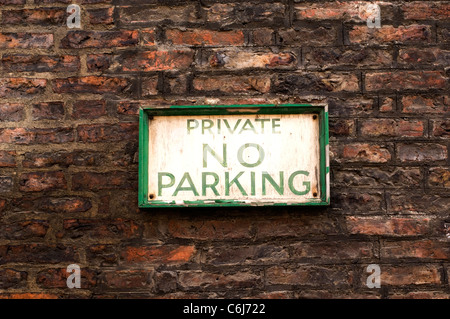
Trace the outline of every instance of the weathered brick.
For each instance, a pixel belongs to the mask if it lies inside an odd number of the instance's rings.
[[[169,271],[162,271],[164,272],[160,272],[156,273],[154,278],[155,282],[155,287],[158,292],[161,292],[166,293],[175,291],[177,287],[177,275],[175,272]]]
[[[50,167],[54,165],[58,165],[62,167],[66,167],[71,165],[82,166],[97,166],[101,163],[104,158],[103,154],[98,152],[74,150],[69,152],[61,151],[48,152],[42,153],[28,152],[24,154],[24,159],[22,163],[23,167],[32,168]]]
[[[66,268],[51,268],[39,271],[36,276],[36,282],[40,287],[45,288],[67,288],[67,278],[73,273],[69,272],[68,273]],[[80,274],[81,276],[80,281],[81,289],[86,289],[95,287],[97,283],[97,271],[84,267],[80,267]]]
[[[447,158],[447,147],[443,145],[438,144],[424,143],[416,143],[410,144],[400,143],[397,147],[397,158],[402,162],[424,162],[446,160]]]
[[[85,212],[92,208],[92,205],[90,199],[82,197],[51,197],[47,196],[43,197],[35,197],[25,196],[27,197],[17,198],[13,199],[12,204],[14,210],[23,211],[30,211],[50,213],[72,214]]]
[[[79,125],[77,129],[78,135],[78,140],[84,142],[92,143],[99,142],[110,142],[121,141],[126,139],[137,138],[138,136],[138,127],[137,123],[121,123],[117,124],[93,124]]]
[[[206,262],[212,265],[234,265],[257,264],[270,264],[276,259],[278,262],[287,261],[289,257],[288,250],[283,247],[272,245],[260,245],[256,246],[252,245],[253,246],[233,246],[233,250],[228,247],[213,247],[208,249],[205,254]]]
[[[450,188],[450,169],[448,168],[444,168],[436,167],[434,168],[430,168],[428,174],[428,185],[432,186],[433,187],[441,187]]]
[[[268,93],[270,89],[271,81],[269,76],[242,76],[238,77],[222,76],[217,76],[213,77],[207,76],[200,76],[193,79],[193,87],[196,91],[205,92],[217,92],[225,94],[241,93],[248,94],[253,94]]]
[[[376,216],[366,217],[348,216],[346,219],[346,226],[350,234],[367,235],[396,236],[418,236],[430,233],[430,219],[425,217],[394,217]]]
[[[421,214],[426,213],[441,214],[446,213],[443,207],[448,207],[450,204],[450,197],[446,197],[438,195],[434,195],[422,194],[410,193],[412,194],[404,195],[392,194],[390,197],[390,206],[389,210],[393,212],[398,212],[412,214]]]
[[[0,78],[0,98],[31,98],[39,94],[43,93],[47,84],[47,80],[45,79],[14,78]]]
[[[130,89],[131,83],[129,79],[122,77],[91,76],[87,76],[83,77],[75,77],[61,78],[53,80],[53,89],[55,93],[69,93],[73,94],[78,93],[90,93],[94,94],[111,93],[115,93],[117,94],[126,92]]]
[[[384,167],[377,168],[369,167],[364,167],[364,169],[353,169],[349,168],[339,169],[333,169],[333,184],[342,187],[367,187],[371,188],[382,187],[418,187],[422,180],[422,175],[420,169],[416,168]]]
[[[252,44],[259,46],[266,46],[274,44],[275,34],[274,35],[274,30],[266,28],[258,28],[260,29],[253,30],[252,33]]]
[[[220,70],[224,69],[235,70],[251,68],[261,68],[265,69],[280,68],[286,68],[295,69],[298,63],[296,55],[291,52],[281,52],[275,53],[267,52],[232,50],[225,50],[221,49],[219,50],[215,50],[205,56],[202,62],[204,68],[211,68]]]
[[[391,90],[405,90],[412,89],[416,90],[439,89],[444,89],[448,83],[448,79],[439,71],[397,71],[395,72],[372,73],[366,74],[365,78],[366,88],[368,91]]]
[[[32,110],[32,120],[61,120],[64,118],[65,110],[63,102],[41,102],[43,103],[34,104]]]
[[[0,294],[0,299],[49,299],[58,299],[58,295],[54,294],[46,293],[11,293],[7,294]]]
[[[441,285],[441,270],[440,266],[433,264],[418,265],[412,264],[407,264],[405,265],[391,265],[381,266],[381,285],[390,286],[398,286],[400,287],[418,285]],[[365,283],[365,279],[361,282]]]
[[[14,184],[13,178],[10,176],[0,176],[0,191],[7,193],[13,190]]]
[[[335,119],[331,119],[329,122],[329,131],[331,138],[353,136],[355,132],[355,124],[353,120]]]
[[[314,27],[305,27],[298,30],[296,29],[292,29],[282,30],[278,31],[277,43],[284,45],[305,46],[313,46],[334,45],[339,44],[340,35],[339,34],[339,29],[333,25],[321,24],[320,26]]]
[[[428,259],[435,260],[448,260],[450,257],[450,248],[445,242],[433,240],[423,240],[409,241],[383,241],[381,247],[380,253],[382,258],[391,258],[395,259],[400,258]]]
[[[0,122],[15,122],[23,120],[25,117],[25,112],[24,105],[20,103],[3,103],[1,104],[0,105]]]
[[[151,6],[125,6],[119,8],[119,20],[126,25],[145,24],[159,25],[163,22],[171,23],[168,25],[179,24],[194,23],[198,21],[196,6],[193,4],[189,4],[184,6],[157,6],[159,7]]]
[[[340,266],[331,267],[309,266],[301,265],[295,268],[288,268],[280,266],[275,266],[271,267],[266,270],[266,283],[270,285],[308,286],[334,288],[349,288],[354,278],[353,272],[348,268]]]
[[[398,61],[400,63],[415,65],[419,64],[434,65],[440,65],[444,66],[449,64],[450,60],[450,50],[443,50],[439,48],[407,48],[399,50]]]
[[[128,246],[123,248],[120,255],[122,260],[127,263],[161,264],[180,264],[188,262],[195,256],[196,250],[194,246],[190,245],[179,246],[167,245],[161,246]]]
[[[379,111],[382,112],[391,112],[395,110],[395,107],[396,103],[394,99],[395,98],[387,97],[380,97],[380,104]]]
[[[21,5],[25,4],[26,0],[0,0],[0,4],[5,5]]]
[[[273,86],[273,93],[290,94],[302,94],[306,92],[359,92],[359,81],[357,75],[350,73],[306,73],[304,74],[296,74],[280,75],[276,77]]]
[[[153,96],[158,94],[158,85],[159,81],[158,77],[147,77],[142,79],[142,84],[141,91],[142,97],[146,97]],[[175,78],[177,79],[177,80],[181,82],[186,77],[180,76]],[[168,79],[167,84],[170,88],[172,83]],[[175,91],[170,93],[176,93],[176,89]],[[185,82],[185,86],[186,88],[186,84]]]
[[[389,150],[385,147],[381,145],[364,143],[349,143],[346,145],[340,146],[338,149],[330,151],[333,153],[332,159],[338,162],[355,162],[378,163],[385,163],[391,160],[391,154]]]
[[[350,241],[344,241],[320,242],[304,242],[296,243],[291,246],[291,258],[303,260],[312,260],[316,263],[322,262],[327,263],[331,261],[358,260],[369,260],[376,257],[375,246],[372,242]]]
[[[5,54],[2,57],[3,70],[10,72],[77,72],[80,68],[80,61],[77,56],[69,55],[56,56],[38,55],[27,55],[21,54],[22,55],[13,54],[15,55]]]
[[[14,128],[10,128],[0,129],[0,143],[25,144],[36,144],[59,143],[66,143],[74,141],[74,133],[72,128],[68,127],[62,128],[44,128],[40,129]]]
[[[156,43],[156,33],[154,29],[151,29],[147,30],[141,30],[140,34],[141,36],[141,45],[146,46],[154,46]]]
[[[447,139],[450,138],[450,120],[446,119],[448,120],[434,120],[431,122],[432,124],[433,133],[432,133],[434,137],[445,138]]]
[[[268,24],[280,24],[284,22],[285,14],[285,5],[281,3],[257,3],[242,2],[238,3],[216,3],[206,9],[206,21],[212,23],[218,23],[222,26],[241,24],[249,25]]]
[[[12,288],[15,289],[19,288],[23,288],[26,286],[26,282],[28,275],[28,273],[24,271],[21,271],[10,268],[6,268],[4,269],[0,269],[0,289],[8,289]]]
[[[101,285],[108,289],[137,289],[141,288],[150,289],[153,285],[152,276],[153,278],[153,270],[144,269],[146,270],[120,270],[106,271],[102,273],[101,278]]]
[[[49,228],[49,224],[48,221],[38,220],[29,220],[25,221],[12,223],[5,223],[0,226],[0,238],[4,239],[13,240],[20,240],[33,239],[37,240],[44,237],[46,235]]]
[[[68,263],[79,262],[79,257],[78,252],[72,247],[61,245],[52,245],[32,243],[33,244],[9,245],[0,245],[0,264],[13,263],[32,263],[45,264]]]
[[[59,237],[64,238],[70,238],[74,239],[81,238],[125,238],[129,239],[138,237],[141,233],[140,228],[133,220],[128,220],[120,218],[115,219],[67,219],[63,221],[63,227],[64,233]]]
[[[444,103],[445,97],[440,96],[434,97],[419,96],[414,95],[410,96],[406,96],[402,97],[401,101],[402,105],[402,112],[407,113],[421,114],[426,113],[444,113],[448,111],[448,104]]]
[[[142,71],[146,72],[153,71],[176,70],[188,69],[193,62],[194,55],[194,51],[186,49],[183,50],[163,50],[155,51],[133,52],[127,52],[121,55],[118,60],[119,60],[123,71]]]
[[[72,119],[93,119],[101,117],[107,115],[106,104],[105,100],[79,100],[74,102],[72,110]]]
[[[110,8],[106,8],[92,9],[87,11],[88,15],[89,23],[96,25],[96,24],[109,25],[114,23],[114,18],[113,16],[114,12],[114,8],[112,7],[108,7]]]
[[[260,274],[256,273],[242,271],[225,274],[219,272],[201,271],[180,271],[178,274],[178,281],[180,286],[184,289],[198,289],[198,288],[210,290],[225,289],[227,290],[232,289],[257,288],[262,287],[262,278]]]
[[[65,189],[67,188],[67,184],[64,172],[60,171],[53,172],[39,172],[25,173],[21,174],[19,180],[20,190],[26,192],[35,192],[44,191]]]
[[[424,121],[418,120],[405,120],[383,119],[369,119],[371,120],[366,120],[361,123],[361,135],[367,137],[419,137],[424,135],[424,131],[425,125]]]
[[[244,45],[244,36],[243,32],[239,30],[225,31],[204,30],[200,29],[187,30],[171,29],[167,29],[166,32],[166,40],[170,43],[174,45],[203,46],[237,46]]]
[[[355,25],[349,32],[349,43],[369,44],[406,43],[404,44],[416,43],[432,43],[432,35],[431,26],[427,25],[411,25],[395,27],[391,25],[382,25],[381,28],[370,28],[365,25]]]
[[[392,65],[393,61],[393,54],[389,51],[391,50],[366,48],[353,49],[335,48],[307,48],[304,52],[304,63],[307,68],[320,68],[325,69],[333,67],[344,67],[348,66],[359,67],[388,67]]]
[[[37,9],[27,9],[13,10],[3,11],[2,18],[2,25],[7,25],[64,25],[67,15],[65,8],[39,8]]]
[[[138,31],[119,30],[121,31],[69,31],[65,37],[61,41],[61,47],[64,48],[78,49],[83,48],[102,48],[125,47],[134,46],[138,44]]]
[[[405,19],[418,20],[441,20],[449,19],[450,15],[450,4],[443,2],[441,2],[413,1],[415,2],[405,3],[400,6],[400,9]]]
[[[87,190],[96,191],[100,190],[123,189],[135,189],[137,186],[137,178],[136,174],[130,172],[116,171],[113,171],[105,173],[89,172],[74,173],[72,179],[72,186],[73,190]]]
[[[101,266],[116,265],[118,261],[118,257],[116,252],[115,245],[101,244],[96,244],[86,248],[86,254],[87,258],[91,263],[98,264]]]
[[[332,192],[331,196],[333,200],[331,204],[332,209],[335,209],[341,211],[346,214],[350,214],[356,212],[379,212],[385,210],[384,205],[385,200],[382,192],[378,191],[367,191],[359,190],[358,192],[352,191],[346,191]]]
[[[88,54],[86,60],[87,71],[94,72],[105,71],[109,69],[113,62],[113,56],[110,54]]]
[[[360,98],[348,98],[342,99],[332,98],[326,99],[329,107],[329,113],[330,117],[340,117],[347,118],[357,116],[365,116],[372,115],[376,108],[374,99],[362,97]]]
[[[49,49],[54,45],[54,41],[53,34],[45,33],[25,33],[21,32],[19,33],[0,33],[0,49],[5,49],[18,48],[22,49],[35,48]]]
[[[5,167],[16,167],[17,165],[16,159],[17,153],[14,151],[6,151],[0,150],[0,168]]]
[[[117,107],[117,111],[119,114],[134,115],[138,115],[139,113],[140,105],[142,105],[138,102],[128,101],[123,101],[119,102]]]

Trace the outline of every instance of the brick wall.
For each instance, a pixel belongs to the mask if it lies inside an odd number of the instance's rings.
[[[193,1],[145,0],[73,0],[81,6],[82,29],[68,29],[66,8],[72,0],[0,0],[0,298],[114,298],[118,297],[167,298],[191,297],[320,298],[352,297],[373,298],[449,298],[450,202],[449,117],[450,5],[449,1],[381,1],[381,28],[368,28],[366,22],[368,1],[253,1],[209,0]],[[150,105],[236,104],[241,103],[328,103],[330,112],[331,206],[327,208],[299,208],[167,209],[144,211],[137,209],[138,160],[138,109]],[[66,288],[66,267],[74,262],[82,268],[82,289]],[[381,267],[381,289],[366,287],[366,267],[373,262]]]

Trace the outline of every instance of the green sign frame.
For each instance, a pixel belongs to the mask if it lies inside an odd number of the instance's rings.
[[[330,177],[329,154],[329,140],[328,105],[294,104],[289,104],[275,105],[205,105],[158,107],[147,107],[140,109],[139,116],[139,175],[138,206],[141,208],[194,207],[225,207],[248,206],[325,206],[330,204]],[[320,198],[316,198],[300,203],[293,203],[267,202],[259,201],[254,203],[237,200],[214,199],[177,202],[173,201],[150,200],[148,190],[149,144],[149,120],[155,116],[171,116],[236,115],[237,111],[241,114],[314,114],[318,116],[319,123],[320,173],[319,185],[320,189]]]

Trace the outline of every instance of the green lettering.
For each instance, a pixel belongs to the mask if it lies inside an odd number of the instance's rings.
[[[309,172],[305,171],[296,171],[290,175],[288,182],[289,188],[293,194],[298,195],[303,195],[307,194],[310,190],[310,182],[308,181],[303,182],[303,186],[305,186],[305,190],[304,191],[300,191],[296,190],[293,183],[294,179],[297,175],[304,175],[309,176]]]
[[[261,132],[263,135],[264,131],[264,122],[270,122],[270,119],[255,119],[255,122],[261,122]]]
[[[158,196],[161,196],[162,194],[162,189],[172,187],[175,183],[175,177],[173,174],[166,172],[158,172]],[[164,176],[166,176],[170,178],[170,182],[166,184],[163,184],[163,180],[162,182]]]
[[[258,134],[255,129],[250,119],[247,119],[241,129],[239,133],[240,134],[245,130],[249,130],[254,132],[252,133]],[[247,125],[251,126],[248,128],[246,128]]]
[[[276,128],[281,126],[281,125],[279,122],[278,124],[275,122],[278,122],[282,120],[278,118],[279,119],[272,119],[272,133],[275,134],[281,134],[281,131],[276,131]]]
[[[236,122],[233,130],[230,129],[230,126],[227,119],[223,119],[225,125],[228,129],[231,134],[233,134],[236,130],[238,126],[241,121],[241,119],[238,119],[237,122]]]
[[[208,151],[223,167],[227,167],[227,143],[226,145],[224,142],[223,147],[222,157],[219,157],[213,149],[207,144],[203,144],[203,167],[206,168],[207,166],[207,157]]]
[[[208,131],[210,134],[211,132],[210,130],[213,125],[214,124],[212,120],[206,119],[207,120],[202,120],[202,134],[204,134],[205,130],[209,130]],[[208,126],[206,126],[206,123],[208,123]]]
[[[216,196],[219,196],[219,192],[217,191],[216,187],[219,182],[219,178],[217,174],[213,172],[202,172],[202,196],[206,196],[206,189],[209,188],[213,191]],[[214,182],[212,184],[208,184],[207,181],[207,176],[211,176],[214,178]]]
[[[194,119],[188,119],[187,122],[187,133],[190,134],[190,131],[198,127],[199,125],[198,121]],[[191,126],[191,123],[194,123],[195,125],[196,126]]]
[[[183,176],[174,192],[172,196],[177,196],[177,195],[179,191],[192,191],[195,196],[199,196],[198,192],[195,187],[189,173],[185,172]],[[185,181],[187,181],[189,185],[188,187],[182,187],[182,186]]]
[[[247,194],[238,180],[240,176],[245,172],[243,171],[241,172],[239,172],[237,176],[230,181],[229,178],[229,172],[225,172],[225,195],[228,196],[229,196],[229,191],[231,186],[234,184],[238,187],[242,194],[242,195],[247,196]]]
[[[243,145],[238,149],[238,154],[237,154],[240,164],[246,167],[255,167],[261,164],[264,159],[265,155],[264,150],[260,145],[253,143],[247,143]],[[259,152],[259,156],[258,160],[254,163],[249,163],[245,162],[243,158],[243,154],[244,150],[249,147],[253,147],[256,148]]]
[[[266,179],[271,184],[278,193],[278,194],[283,195],[284,191],[284,173],[285,172],[281,171],[279,173],[280,177],[280,181],[279,184],[277,184],[270,174],[266,172],[262,172],[262,195],[266,195]]]

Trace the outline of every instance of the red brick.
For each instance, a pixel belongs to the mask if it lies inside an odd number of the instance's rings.
[[[435,167],[437,168],[433,168],[429,169],[428,178],[428,185],[432,186],[433,187],[441,187],[450,188],[450,170],[449,168],[445,168]]]
[[[381,266],[381,285],[384,286],[401,286],[399,287],[418,285],[441,285],[441,269],[440,265],[430,264],[421,265],[407,264],[405,265],[398,265]],[[365,280],[361,281],[365,284]]]
[[[150,23],[157,26],[164,22],[168,22],[172,25],[182,22],[185,23],[194,23],[199,21],[195,4],[180,5],[174,6],[164,6],[160,5],[156,7],[154,6],[142,6],[140,1],[137,6],[123,6],[119,8],[119,20],[125,25],[135,25],[144,24],[146,25]],[[130,2],[126,2],[127,5]]]
[[[147,97],[155,95],[159,94],[158,93],[158,77],[147,77],[142,79],[142,84],[141,91],[142,97]],[[179,78],[183,78],[182,76],[178,76],[177,79]]]
[[[365,81],[367,91],[390,90],[404,90],[413,89],[418,90],[441,89],[445,88],[448,81],[442,73],[438,71],[395,71],[397,72],[375,73],[366,74]]]
[[[120,30],[122,31],[69,31],[65,37],[61,41],[61,48],[68,48],[77,49],[84,48],[102,48],[125,47],[134,46],[138,44],[138,31]]]
[[[14,186],[14,182],[12,177],[10,176],[1,176],[0,174],[0,192],[5,193],[13,191]]]
[[[448,111],[448,104],[444,104],[445,95],[444,97],[440,96],[435,97],[415,96],[405,96],[401,98],[402,108],[402,112],[407,113],[419,114],[428,113],[444,113]]]
[[[355,25],[349,32],[349,43],[368,44],[404,43],[408,44],[411,43],[430,43],[432,40],[431,26],[427,25],[412,25],[395,27],[390,25],[382,25],[381,28],[370,28],[365,25]]]
[[[30,192],[35,192],[53,190],[66,189],[67,185],[64,172],[60,171],[54,172],[42,172],[24,173],[20,175],[19,183],[21,191]]]
[[[92,9],[87,11],[89,20],[89,23],[96,25],[96,24],[109,25],[114,23],[114,19],[113,15],[114,13],[114,9],[115,8],[112,7],[108,8]]]
[[[115,245],[103,244],[96,244],[86,248],[86,254],[87,258],[91,263],[95,264],[99,264],[100,266],[113,265],[117,264],[118,258],[115,247]]]
[[[121,253],[121,257],[126,263],[130,263],[161,264],[161,263],[168,264],[179,264],[188,262],[195,256],[196,250],[194,246],[181,246],[166,245],[162,246],[129,246],[124,248]]]
[[[41,102],[43,103],[34,104],[32,110],[32,120],[61,120],[64,118],[65,110],[63,102]]]
[[[1,104],[0,105],[0,122],[15,122],[20,121],[24,119],[25,115],[24,105],[19,103],[3,103]]]
[[[54,85],[53,89],[55,93],[69,93],[73,94],[78,93],[90,93],[94,94],[111,93],[120,93],[125,92],[130,87],[131,83],[127,78],[121,77],[92,76],[86,76],[84,77],[75,77],[63,78],[55,79],[53,83]]]
[[[23,211],[30,211],[50,213],[71,214],[80,213],[85,212],[92,208],[92,205],[90,199],[82,197],[73,197],[69,196],[63,197],[51,197],[47,196],[43,197],[35,197],[25,196],[27,197],[13,199],[12,204],[15,209]]]
[[[55,294],[43,293],[12,293],[8,294],[2,294],[0,295],[0,299],[56,299],[60,298]]]
[[[31,243],[33,244],[9,245],[0,245],[0,264],[11,263],[22,263],[45,264],[70,263],[79,262],[79,255],[74,249],[74,248],[62,245]]]
[[[355,74],[349,73],[322,73],[316,72],[314,73],[296,74],[278,75],[273,84],[273,91],[276,93],[295,95],[303,94],[306,92],[359,92],[359,79]]]
[[[16,167],[17,165],[16,159],[17,153],[14,151],[6,151],[0,150],[0,168],[3,167]]]
[[[420,217],[415,218],[411,217],[392,217],[378,216],[364,217],[350,216],[346,218],[346,224],[349,234],[371,235],[392,236],[414,236],[425,235],[430,232],[430,218]]]
[[[380,100],[380,109],[379,107],[380,112],[390,112],[394,111],[396,102],[395,102],[393,98],[387,97],[381,97]]]
[[[135,238],[141,234],[140,227],[132,220],[118,218],[116,219],[68,219],[64,220],[63,225],[64,234],[62,234],[61,238],[72,238],[74,239],[83,237],[84,238],[116,238],[125,239]]]
[[[364,169],[344,168],[333,170],[334,176],[334,185],[342,187],[367,187],[372,188],[387,187],[409,187],[414,186],[418,187],[421,183],[423,178],[420,169],[416,168],[386,167],[364,167]]]
[[[314,27],[304,27],[298,30],[291,29],[278,31],[277,43],[284,45],[292,45],[296,46],[300,45],[305,46],[309,45],[310,46],[337,45],[339,41],[339,31],[337,27],[332,25],[325,25],[327,24]]]
[[[391,156],[390,151],[386,148],[382,146],[374,144],[362,143],[349,143],[338,150],[336,161],[355,162],[380,163],[385,163],[391,160]]]
[[[344,137],[353,136],[355,132],[355,125],[354,120],[335,119],[331,119],[329,122],[329,131],[331,136],[334,137]]]
[[[0,78],[0,98],[31,98],[39,94],[43,93],[47,84],[47,80],[43,79],[14,78]]]
[[[22,33],[0,33],[0,49],[19,48],[23,49],[32,48],[37,48],[48,49],[53,46],[54,42],[53,34],[43,33]]]
[[[62,288],[67,289],[67,281],[68,277],[73,273],[67,272],[67,268],[50,268],[38,272],[36,276],[36,281],[37,285],[43,288]],[[84,268],[86,267],[80,267],[80,273],[81,277],[80,279],[81,289],[86,289],[95,287],[97,282],[97,273],[95,270]]]
[[[202,62],[204,68],[212,68],[221,70],[226,69],[235,70],[253,68],[271,69],[274,68],[296,68],[298,63],[296,55],[291,52],[281,52],[275,53],[267,52],[263,52],[227,50],[222,49],[220,50],[215,50],[206,56],[206,61]]]
[[[140,105],[142,105],[138,102],[128,101],[120,101],[117,107],[117,113],[121,114],[132,115],[138,115],[139,113]]]
[[[0,269],[0,289],[11,289],[23,288],[26,286],[26,282],[28,275],[28,273],[24,271],[19,271],[11,268],[8,268],[4,269]]]
[[[308,260],[309,258],[313,258],[316,263],[322,262],[350,260],[356,260],[360,261],[365,259],[369,260],[375,257],[375,246],[372,242],[350,241],[333,241],[331,242],[305,242],[297,243],[291,246],[291,258]]]
[[[251,222],[249,219],[231,220],[191,220],[177,219],[168,221],[167,230],[171,237],[202,240],[215,239],[251,238],[250,230]]]
[[[184,289],[196,289],[200,288],[210,290],[215,290],[219,289],[224,290],[229,290],[251,288],[258,288],[262,287],[263,281],[261,274],[249,272],[250,271],[241,271],[224,274],[219,272],[203,271],[189,270],[191,271],[180,271],[178,277],[179,285]]]
[[[398,144],[397,149],[397,158],[402,162],[423,162],[438,161],[442,161],[447,159],[447,147],[443,145],[438,144],[424,143],[415,143],[413,144]]]
[[[4,70],[10,72],[77,72],[80,68],[80,61],[77,56],[69,55],[58,56],[36,55],[13,55],[5,54],[2,58],[2,62]]]
[[[281,3],[262,3],[241,2],[237,3],[216,3],[206,9],[206,22],[219,23],[221,26],[236,25],[240,24],[249,25],[260,23],[262,22],[266,24],[276,24],[284,22],[285,14],[285,5]]]
[[[443,2],[433,2],[417,1],[413,1],[415,2],[405,3],[401,5],[400,9],[405,19],[418,20],[444,20],[450,18],[450,4]]]
[[[225,31],[202,30],[200,29],[186,30],[170,29],[166,31],[166,38],[171,44],[178,45],[201,46],[235,46],[244,45],[244,36],[243,32],[239,30]]]
[[[87,70],[91,72],[104,71],[108,70],[109,69],[113,62],[113,56],[110,54],[88,54],[86,60]]]
[[[197,91],[207,92],[234,93],[240,93],[253,94],[268,93],[270,90],[271,81],[269,76],[241,76],[237,77],[223,76],[217,76],[213,77],[209,76],[200,76],[193,79],[193,88]]]
[[[274,44],[274,38],[275,40],[274,34],[274,30],[266,28],[262,28],[252,31],[252,41],[254,45],[261,46],[268,46]]]
[[[342,289],[343,288],[349,288],[354,279],[354,274],[350,269],[342,266],[326,267],[301,265],[295,268],[287,268],[280,266],[275,266],[271,267],[266,270],[266,281],[267,285],[278,285],[301,286],[336,288]]]
[[[0,129],[0,143],[25,144],[36,144],[59,143],[66,143],[74,141],[74,134],[73,129],[69,127],[70,128],[52,128],[44,129],[46,128],[38,129],[16,128],[10,128]]]
[[[404,195],[392,194],[390,197],[390,206],[389,211],[396,212],[412,214],[419,214],[428,213],[438,215],[443,213],[443,207],[448,207],[450,204],[450,198],[442,196],[437,194],[435,195],[415,193],[409,193],[411,194]]]
[[[64,24],[67,17],[65,8],[40,8],[36,9],[29,9],[13,10],[3,11],[2,18],[2,24],[5,25],[54,25],[58,26]]]
[[[88,190],[95,191],[100,190],[123,189],[129,189],[131,190],[137,188],[137,178],[136,174],[128,172],[118,171],[113,171],[104,173],[90,172],[85,172],[77,173],[73,174],[72,181],[72,186],[73,190]]]
[[[424,121],[418,120],[405,120],[383,119],[372,119],[361,122],[361,132],[362,136],[375,137],[419,137],[424,135],[424,128],[425,126]]]
[[[183,76],[167,77],[166,77],[164,81],[165,85],[165,89],[164,87],[165,92],[172,94],[185,94],[187,90],[189,81],[188,76],[184,75]]]
[[[84,142],[92,143],[97,142],[108,142],[121,141],[125,139],[138,138],[138,127],[137,123],[119,123],[117,124],[95,124],[79,125],[77,129],[78,135],[78,140]]]
[[[421,259],[444,260],[448,260],[450,257],[450,248],[447,243],[441,241],[431,240],[420,240],[416,241],[386,241],[382,242],[381,251],[381,258],[410,258]]]
[[[436,137],[449,139],[450,137],[450,120],[434,120],[430,123],[432,123],[433,132],[433,136]]]
[[[126,53],[121,56],[119,60],[123,71],[142,71],[146,72],[153,71],[176,70],[182,70],[190,67],[193,62],[194,55],[194,51],[190,50],[173,50],[167,51],[160,50],[158,51],[148,51],[133,53]]]
[[[448,65],[450,58],[450,50],[443,50],[439,48],[408,48],[406,49],[400,49],[398,57],[398,62],[408,64],[415,65],[419,64],[434,65],[441,65],[443,66]]]
[[[72,112],[72,119],[93,119],[101,117],[107,115],[106,104],[105,100],[79,100],[74,102]]]
[[[114,270],[112,271],[107,271],[103,272],[102,277],[102,286],[108,289],[137,289],[141,288],[150,289],[153,285],[152,280],[153,274],[153,270]]]
[[[34,167],[38,168],[45,167],[50,167],[56,165],[63,167],[67,167],[71,165],[82,166],[97,166],[101,163],[104,158],[102,154],[98,152],[88,151],[83,151],[77,150],[68,152],[60,151],[47,152],[45,153],[28,152],[24,154],[24,158],[22,163],[23,167]]]
[[[5,5],[21,5],[25,4],[26,0],[0,0],[0,4]]]
[[[156,43],[156,35],[155,30],[141,30],[141,44],[144,46],[154,46]]]
[[[45,237],[49,228],[49,222],[41,220],[29,220],[25,221],[12,223],[5,223],[0,226],[0,238],[4,239],[13,240],[37,239]]]

